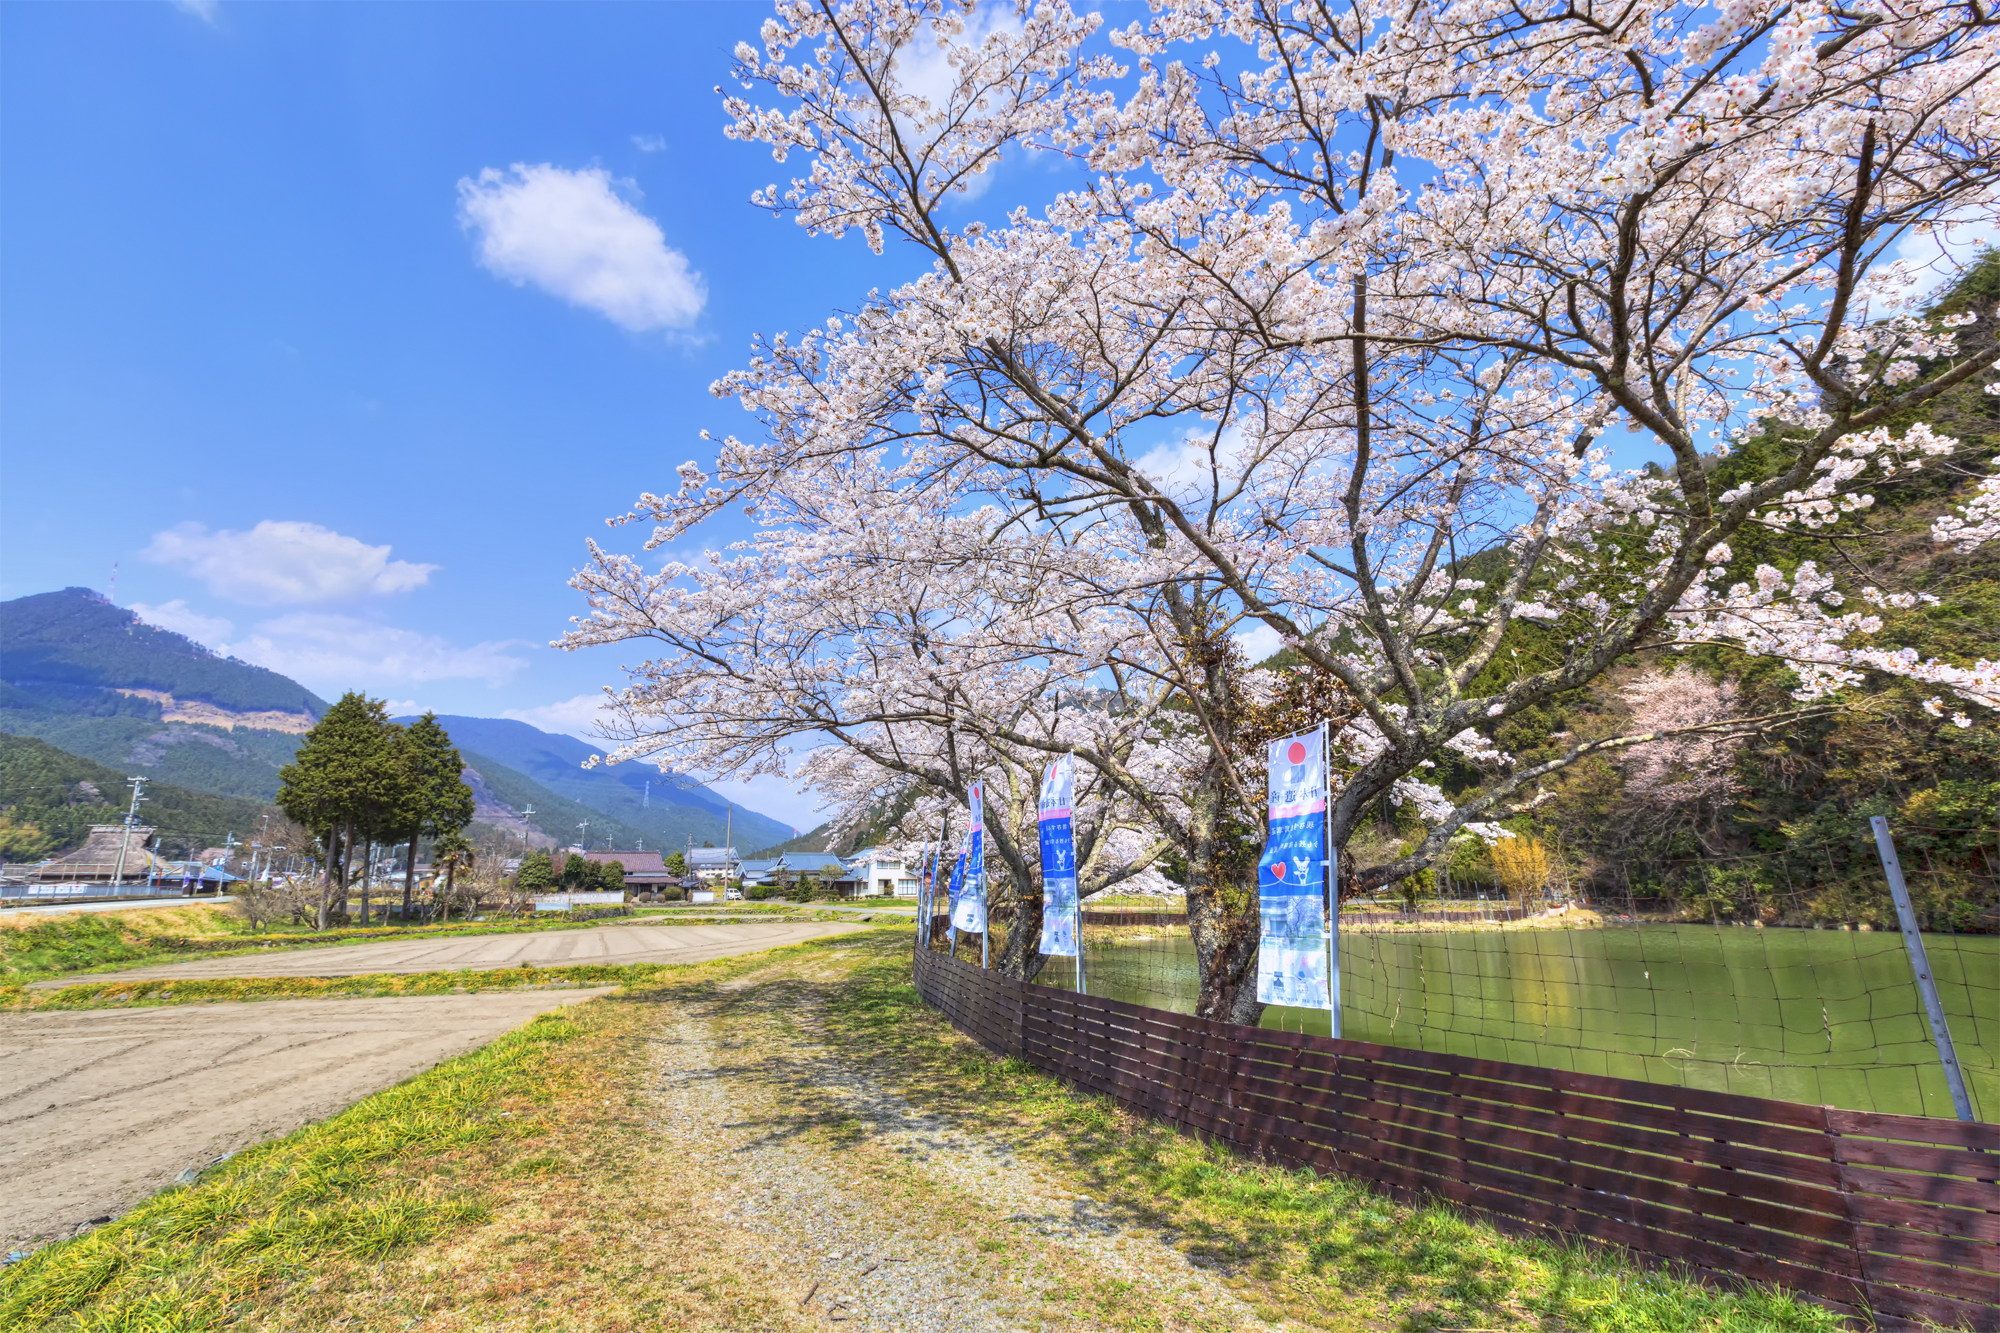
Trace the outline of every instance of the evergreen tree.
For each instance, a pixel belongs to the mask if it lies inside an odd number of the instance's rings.
[[[544,850],[537,850],[529,853],[524,859],[516,878],[517,888],[524,893],[546,892],[556,881],[550,852]]]
[[[417,841],[426,835],[436,841],[461,830],[473,819],[475,800],[471,788],[462,780],[463,758],[433,712],[427,712],[404,730],[402,740],[413,797],[409,820],[403,831],[409,847],[404,896],[404,913],[406,920],[411,909]]]
[[[476,848],[459,830],[451,829],[440,835],[434,843],[434,856],[445,869],[445,883],[441,898],[445,905],[445,915],[448,920],[450,904],[454,901],[456,871],[461,868],[472,869],[476,861]]]
[[[400,782],[384,702],[348,691],[303,738],[293,763],[281,770],[277,803],[287,816],[312,830],[327,851],[316,924],[321,931],[330,926],[335,890],[344,913],[354,842],[382,806],[385,787]]]
[[[598,863],[598,888],[603,891],[622,892],[625,887],[625,871],[622,863],[614,860]]]

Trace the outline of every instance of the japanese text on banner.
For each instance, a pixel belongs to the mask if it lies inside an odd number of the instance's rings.
[[[1269,835],[1259,864],[1260,950],[1257,997],[1261,1003],[1330,1009],[1327,924],[1324,893],[1327,880],[1326,812],[1327,798],[1325,733],[1323,728],[1273,741],[1268,755]]]
[[[987,927],[983,845],[983,784],[973,783],[969,795],[970,825],[962,886],[955,877],[952,924],[963,933],[983,933]]]
[[[1077,886],[1072,817],[1075,784],[1073,756],[1063,755],[1048,766],[1043,775],[1038,802],[1038,818],[1044,898],[1040,952],[1048,956],[1076,957]]]

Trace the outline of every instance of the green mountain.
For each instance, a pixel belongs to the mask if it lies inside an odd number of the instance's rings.
[[[293,759],[299,740],[329,705],[302,686],[275,672],[217,654],[178,634],[145,624],[90,589],[73,588],[0,602],[0,733],[33,738],[116,771],[119,791],[126,776],[140,775],[193,792],[262,803],[275,798],[279,770]],[[580,765],[596,751],[585,743],[513,721],[453,716],[441,719],[484,786],[485,821],[520,830],[519,809],[534,804],[534,826],[566,846],[588,819],[590,844],[671,848],[687,841],[721,843],[727,831],[739,847],[766,846],[794,836],[792,828],[648,766],[585,770]]]
[[[73,587],[56,592],[26,596],[1,604],[0,677],[17,689],[67,701],[109,705],[114,700],[92,699],[93,693],[130,697],[140,692],[164,694],[184,703],[209,705],[232,714],[271,713],[314,719],[326,711],[327,704],[298,684],[273,671],[219,655],[177,633],[143,623],[135,613],[115,607],[93,590]]]
[[[596,848],[614,839],[627,848],[643,837],[648,847],[671,849],[692,841],[721,845],[728,836],[738,848],[766,847],[794,837],[792,827],[736,804],[707,789],[639,763],[583,769],[584,762],[601,750],[573,737],[551,734],[514,720],[443,716],[439,719],[471,764],[474,751],[488,762],[474,764],[498,792],[501,787],[486,764],[497,764],[585,812],[542,819],[543,800],[521,786],[522,800],[508,802],[516,809],[531,800],[538,808],[535,824],[566,844],[578,839],[577,823],[590,818],[589,841]]]
[[[37,738],[73,755],[195,791],[262,802],[276,795],[278,769],[290,761],[301,736],[326,709],[326,702],[280,674],[216,654],[181,635],[149,625],[88,589],[72,588],[0,602],[0,732]]]
[[[475,819],[520,837],[522,820],[520,812],[531,806],[535,813],[525,821],[547,839],[536,839],[536,845],[567,846],[587,837],[589,847],[631,849],[648,840],[647,834],[555,792],[514,769],[461,745],[460,753],[466,764],[464,778],[474,791],[476,803]],[[653,848],[667,846],[655,839]],[[587,833],[580,825],[588,823]]]
[[[33,860],[71,850],[84,842],[90,825],[121,822],[126,813],[130,794],[124,773],[34,739],[0,735],[0,855],[12,862]],[[206,847],[220,846],[232,832],[239,844],[251,837],[261,824],[266,807],[259,803],[206,794],[159,782],[147,785],[140,821],[159,829],[159,844],[170,857],[196,853]]]

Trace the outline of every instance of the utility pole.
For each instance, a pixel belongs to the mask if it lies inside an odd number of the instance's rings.
[[[587,831],[590,821],[586,820],[581,822],[576,826],[580,829],[581,847],[586,853],[588,849],[587,840]]]
[[[532,850],[530,817],[536,812],[531,803],[524,807],[522,814],[524,827],[523,831],[524,841],[524,856]]]
[[[145,800],[142,794],[144,785],[148,780],[141,775],[128,779],[128,785],[134,789],[124,825],[114,879],[114,887],[122,887],[124,870],[127,859],[131,830],[136,824],[137,806]]]

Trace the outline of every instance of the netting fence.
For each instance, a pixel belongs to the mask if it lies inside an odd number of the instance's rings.
[[[1430,891],[1344,902],[1338,924],[1340,1036],[1351,1040],[1860,1111],[1952,1117],[1956,1108],[1875,844],[1864,821],[1851,833],[1798,840],[1766,854],[1690,857],[1674,869],[1677,883],[1588,888],[1557,877],[1523,893],[1438,880]],[[1897,827],[1894,838],[1974,1118],[2000,1120],[2000,871],[1992,830]],[[1195,951],[1179,899],[1086,903],[1082,912],[1083,970],[1090,995],[1191,1014],[1199,985]],[[1264,1028],[1327,1035],[1327,1011],[1272,1007],[1262,1018]],[[1075,990],[1077,963],[1054,957],[1034,980],[1039,986]],[[994,957],[1011,922],[996,912]],[[933,947],[949,949],[949,932],[938,930]]]

